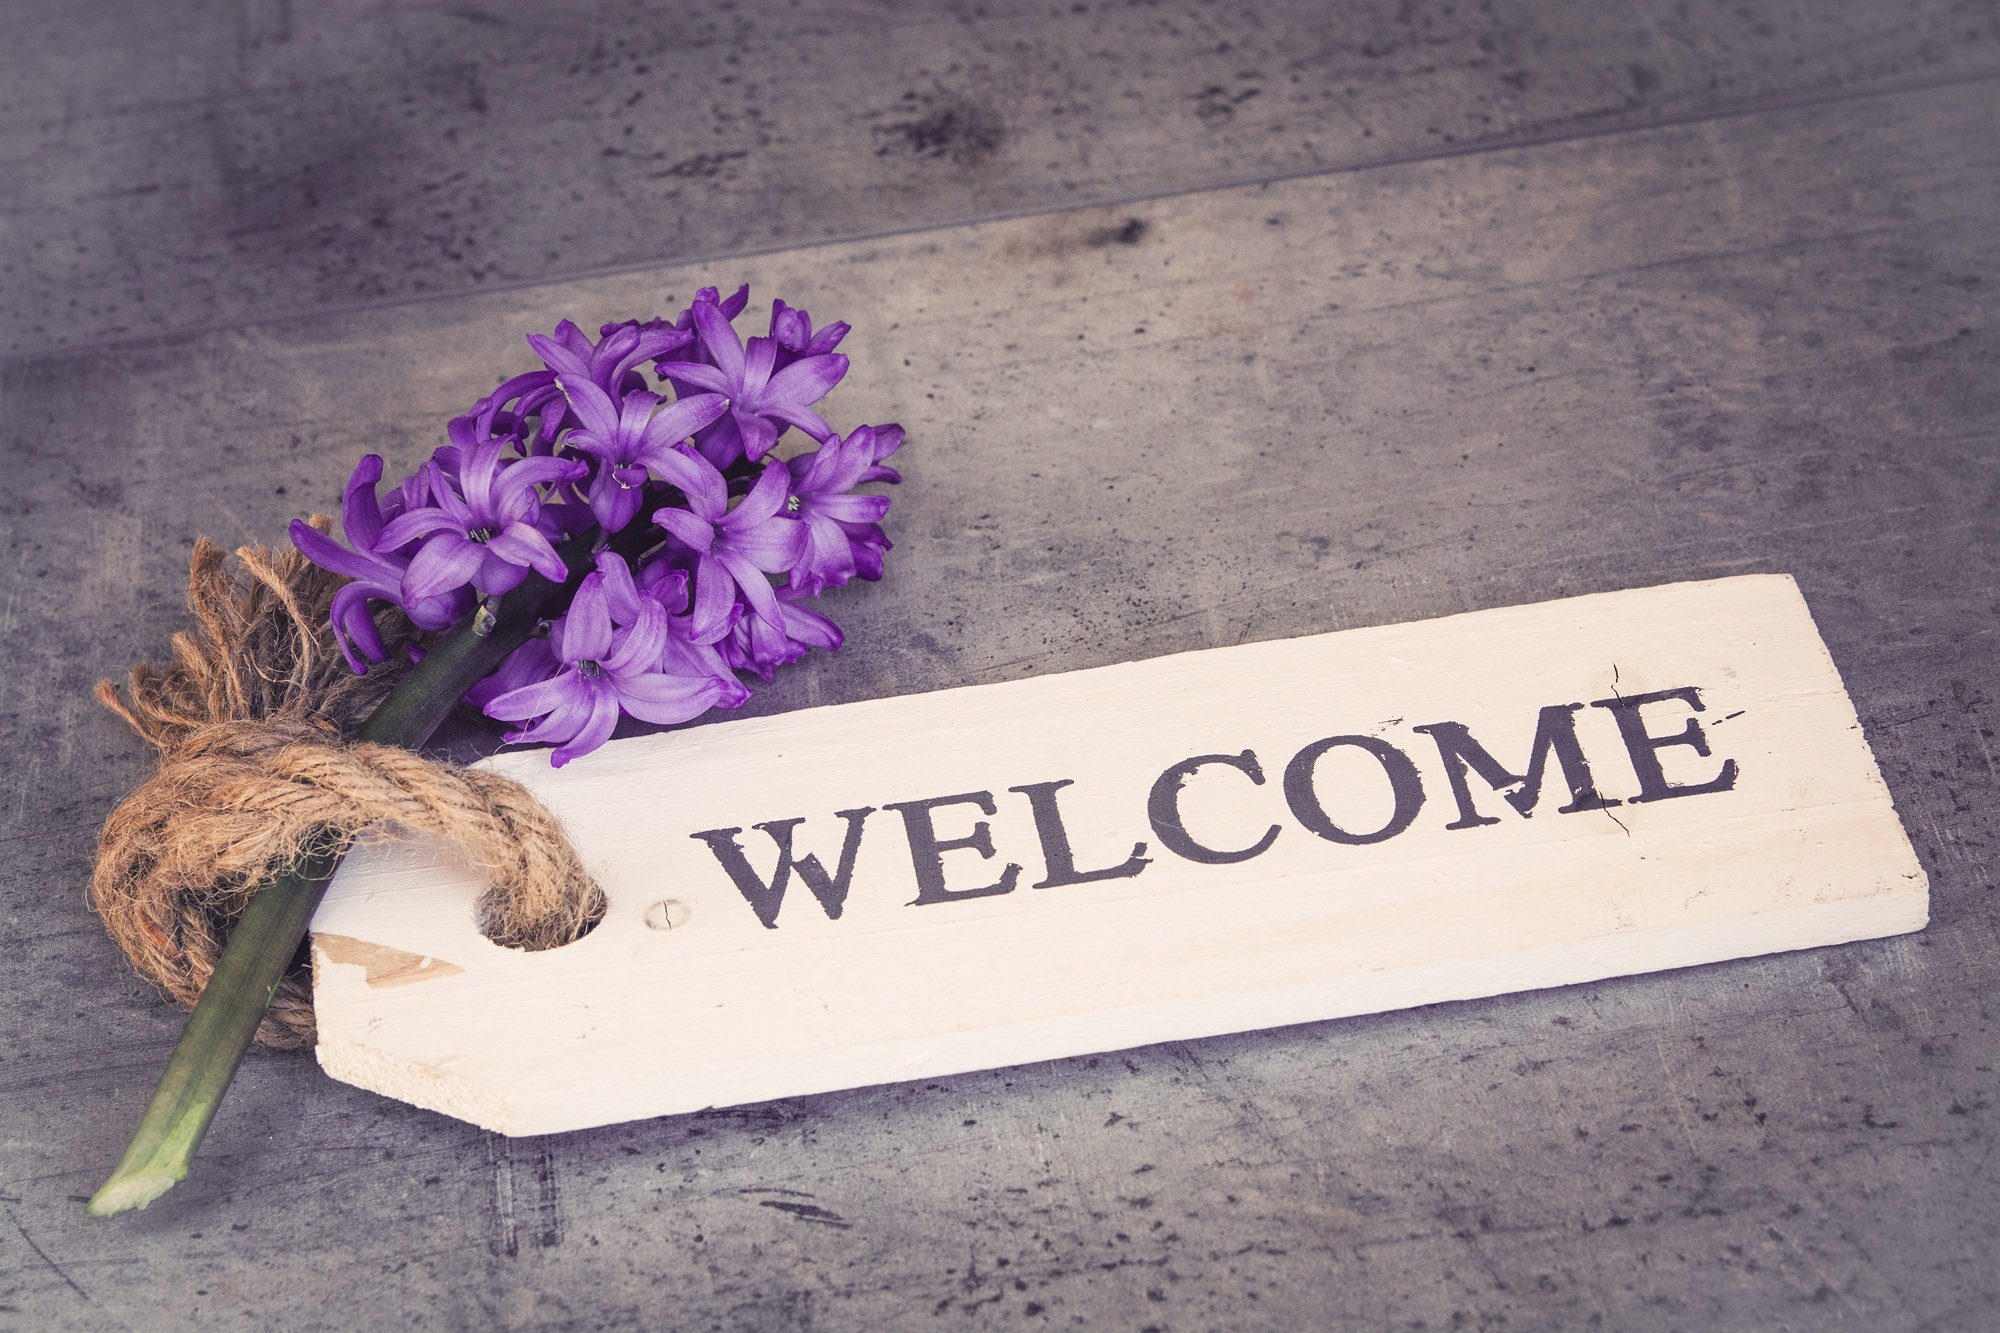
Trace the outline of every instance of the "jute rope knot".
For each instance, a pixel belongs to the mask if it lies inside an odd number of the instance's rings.
[[[136,665],[123,698],[109,680],[99,684],[96,696],[160,752],[160,767],[110,814],[100,836],[91,888],[92,902],[135,969],[183,1007],[191,1007],[207,983],[228,931],[263,881],[327,850],[344,851],[362,836],[399,828],[450,840],[492,883],[478,905],[481,928],[497,942],[517,948],[543,949],[578,939],[602,914],[605,902],[552,814],[515,781],[382,745],[347,743],[341,738],[385,696],[393,680],[349,672],[332,642],[327,607],[342,581],[290,551],[248,546],[236,552],[243,578],[225,569],[221,553],[203,537],[191,556],[188,602],[199,629],[174,635],[172,666]],[[310,989],[296,972],[274,998],[257,1038],[277,1048],[310,1045],[315,1038]],[[386,613],[381,627],[393,651],[409,629]]]

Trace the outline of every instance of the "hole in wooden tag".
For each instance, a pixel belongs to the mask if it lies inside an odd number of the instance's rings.
[[[554,940],[512,937],[505,931],[491,890],[480,898],[475,908],[475,924],[480,933],[490,941],[504,948],[525,952],[550,951],[563,948],[575,943],[594,931],[601,922],[608,907],[608,900],[601,889],[593,883],[591,887],[592,899],[587,918],[575,938]]]
[[[646,925],[653,930],[670,931],[685,926],[691,917],[691,907],[683,901],[674,899],[662,899],[651,904],[646,910],[644,918]]]

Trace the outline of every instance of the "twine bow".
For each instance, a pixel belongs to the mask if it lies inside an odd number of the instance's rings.
[[[173,665],[138,664],[123,698],[110,680],[99,683],[96,696],[160,752],[159,768],[112,812],[100,835],[90,893],[108,931],[138,972],[183,1007],[192,1007],[208,981],[230,927],[264,881],[325,850],[345,850],[361,837],[400,828],[452,841],[491,882],[477,908],[482,931],[500,944],[527,949],[550,948],[579,938],[604,912],[604,900],[555,818],[520,783],[390,746],[342,740],[393,685],[392,672],[351,673],[333,644],[327,609],[342,581],[292,551],[250,546],[235,552],[242,576],[225,568],[221,551],[202,537],[192,553],[187,600],[198,629],[173,635]],[[314,1042],[309,983],[295,970],[275,996],[256,1036],[265,1045],[290,1049]],[[383,624],[393,654],[402,625]]]

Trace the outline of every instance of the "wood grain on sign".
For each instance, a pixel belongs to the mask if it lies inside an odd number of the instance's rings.
[[[471,907],[483,885],[443,847],[412,841],[352,856],[314,922],[320,1063],[334,1076],[511,1134],[550,1132],[673,1112],[1528,989],[1911,931],[1926,922],[1928,890],[1831,661],[1790,577],[1752,576],[1613,593],[753,719],[615,743],[559,772],[537,751],[488,761],[532,786],[567,822],[610,899],[604,922],[580,943],[538,955],[501,949],[477,933]]]

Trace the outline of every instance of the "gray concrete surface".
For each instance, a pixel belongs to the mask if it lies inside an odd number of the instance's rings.
[[[0,348],[17,353],[601,271],[1127,198],[1710,113],[1717,109],[1985,74],[2000,36],[1987,0],[1605,5],[1586,0],[1104,3],[1100,0],[649,5],[623,0],[475,0],[462,4],[295,3],[277,0],[79,7],[62,0],[9,0],[6,38],[19,77],[0,84]]]
[[[0,364],[2,716],[11,766],[0,786],[0,1322],[25,1327],[1985,1329],[2000,1324],[2000,1204],[1995,1203],[1995,671],[2000,30],[1993,5],[1685,6],[1656,13],[1413,3],[1402,7],[930,9],[703,10],[695,49],[669,51],[658,18],[610,7],[540,37],[566,112],[548,124],[509,101],[522,51],[482,9],[238,10],[28,25],[41,85],[6,92],[4,313],[18,350]],[[1799,576],[1933,886],[1933,925],[1918,935],[1674,973],[510,1142],[324,1080],[306,1056],[253,1057],[191,1181],[143,1214],[97,1223],[80,1206],[120,1148],[181,1021],[126,972],[82,900],[94,829],[147,757],[86,695],[91,681],[164,648],[191,539],[276,539],[292,514],[329,505],[359,452],[415,463],[466,399],[520,364],[520,331],[661,310],[702,282],[744,280],[857,325],[840,414],[910,427],[890,578],[836,599],[851,646],[786,673],[751,705],[765,712],[1682,578],[1776,569]],[[684,84],[736,59],[763,70],[761,90],[676,97],[672,127],[698,149],[757,139],[675,231],[640,226],[665,196],[620,197],[577,144],[621,137],[634,66],[563,72],[622,37]],[[990,155],[902,150],[899,99],[915,86],[978,87],[1009,129]],[[479,237],[500,267],[476,274],[415,220],[453,168],[484,192]],[[386,86],[406,86],[466,157],[373,132]],[[1229,66],[1224,41],[1266,91],[1205,117],[1187,108]],[[229,139],[315,200],[245,183]],[[324,125],[347,115],[363,167],[336,171]],[[460,65],[488,80],[487,113],[451,100]],[[801,65],[836,111],[777,89]],[[56,236],[121,256],[55,254]]]

